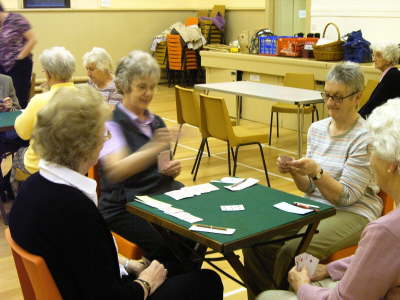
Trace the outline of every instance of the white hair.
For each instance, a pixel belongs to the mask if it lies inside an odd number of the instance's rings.
[[[350,90],[360,92],[364,90],[364,76],[360,68],[359,64],[352,62],[347,61],[345,62],[339,63],[332,67],[329,72],[327,76],[327,80],[325,81],[330,81],[342,84],[350,88]]]
[[[372,137],[371,144],[377,156],[382,159],[391,162],[400,162],[400,98],[395,98],[389,100],[384,104],[374,109],[373,111],[367,120],[367,127]]]
[[[84,54],[83,59],[83,63],[84,67],[87,67],[87,65],[93,63],[95,64],[97,69],[111,73],[112,71],[112,59],[110,55],[105,49],[97,47],[94,47],[91,51]]]
[[[46,71],[58,80],[65,82],[70,80],[75,70],[75,60],[73,56],[70,51],[69,51],[63,47],[51,47],[53,48],[46,49],[42,52],[39,58],[42,66],[45,71]]]
[[[130,93],[133,80],[144,77],[150,77],[155,78],[158,83],[160,76],[160,68],[157,62],[149,53],[140,50],[136,50],[129,53],[128,56],[122,58],[116,70],[115,82],[118,89],[121,94]]]
[[[380,42],[382,43],[377,43],[372,45],[371,47],[374,52],[379,52],[382,56],[382,58],[392,65],[397,65],[399,61],[400,56],[400,52],[399,45],[395,43],[391,42]]]

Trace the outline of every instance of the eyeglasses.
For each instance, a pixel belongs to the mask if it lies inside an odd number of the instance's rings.
[[[356,91],[346,96],[341,97],[343,96],[330,95],[324,92],[321,92],[321,96],[326,103],[330,97],[335,103],[340,104],[344,101],[343,100],[354,95],[358,93],[360,91]]]
[[[107,141],[111,139],[112,138],[112,134],[111,133],[107,128],[104,134],[104,140]]]

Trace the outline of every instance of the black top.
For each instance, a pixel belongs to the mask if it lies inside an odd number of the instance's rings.
[[[360,115],[365,119],[370,115],[375,108],[387,102],[387,100],[398,97],[400,97],[400,71],[396,68],[391,68],[385,75],[374,90],[366,104],[359,110]]]
[[[9,225],[12,237],[16,243],[29,252],[40,256],[44,258],[64,300],[93,299],[97,300],[102,299],[138,299],[142,300],[144,296],[142,287],[136,282],[120,279],[118,259],[112,236],[94,203],[84,194],[75,188],[67,185],[52,183],[37,173],[28,178],[22,186],[11,212]]]
[[[99,204],[99,209],[105,219],[107,219],[126,211],[125,204],[129,201],[133,201],[135,195],[151,194],[155,190],[159,190],[163,186],[169,186],[174,179],[159,172],[157,163],[155,162],[146,169],[118,183],[110,183],[100,165],[101,187],[101,194]],[[113,121],[119,124],[130,151],[132,154],[150,141],[150,138],[141,132],[139,128],[135,125],[126,113],[117,106],[113,114]],[[159,116],[155,115],[154,121],[150,124],[152,132],[159,128],[165,127],[165,124]]]

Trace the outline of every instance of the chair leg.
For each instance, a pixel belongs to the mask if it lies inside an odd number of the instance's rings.
[[[230,145],[229,141],[227,141],[227,145],[228,159],[228,173],[230,177],[231,175],[231,160],[230,155],[231,157],[230,153],[231,155]]]
[[[279,114],[280,113],[276,112],[276,120],[277,118],[276,122],[277,126],[277,130],[276,133],[277,131],[277,136],[279,139]]]
[[[313,108],[312,113],[312,123],[314,123],[314,115],[315,111]]]
[[[273,111],[271,111],[270,121],[270,125],[269,138],[269,145],[271,146],[272,129],[273,119]]]
[[[176,140],[174,147],[173,154],[174,157],[177,147],[177,146],[179,139],[181,131],[183,124],[180,124]]]
[[[268,186],[269,187],[271,187],[269,178],[267,168],[266,166],[265,159],[262,147],[260,143],[256,143],[258,144],[261,156],[264,170]]]
[[[206,148],[207,146],[208,157],[211,157],[210,152],[209,146],[207,138],[205,138]]]
[[[203,138],[201,142],[201,143],[197,152],[197,153],[194,164],[193,165],[191,172],[192,175],[197,165],[197,163],[199,159],[200,153],[203,146],[204,140]]]
[[[233,172],[232,176],[236,176],[237,162],[238,154],[240,146],[241,145],[237,145],[236,148],[235,153],[233,159],[234,161]]]
[[[315,105],[315,109],[317,120],[318,122],[319,120],[319,113],[317,108]]]
[[[194,178],[193,176],[193,181],[195,181],[197,176],[198,171],[200,164],[202,156],[204,151],[205,139],[202,142],[201,149],[198,150],[200,150],[198,159],[197,164],[195,171]]]

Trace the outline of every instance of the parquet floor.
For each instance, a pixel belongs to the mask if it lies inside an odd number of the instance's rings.
[[[275,166],[276,158],[281,154],[291,155],[295,156],[297,147],[296,132],[282,129],[279,140],[273,135],[272,147],[264,145],[264,152],[269,173],[272,187],[284,191],[300,195],[292,180],[286,176],[280,175]],[[4,238],[4,227],[3,220],[0,220],[0,300],[19,300],[23,299],[14,265],[13,258]],[[180,139],[175,158],[182,162],[182,174],[176,179],[187,185],[193,185],[192,177],[190,173],[201,139],[199,132],[195,127],[184,125],[182,137]],[[200,167],[196,184],[205,183],[211,180],[227,176],[227,159],[226,144],[214,139],[210,139],[209,143],[212,157],[204,156]],[[236,176],[245,177],[253,177],[259,179],[261,184],[266,184],[264,173],[257,146],[247,146],[241,148],[239,155],[239,163]],[[177,127],[174,90],[164,85],[160,85],[157,94],[151,104],[151,110],[163,117],[168,127]],[[223,275],[221,275],[224,285],[224,298],[228,300],[242,300],[247,299],[245,288],[237,284]],[[252,128],[266,128],[267,125],[244,120],[240,124]],[[217,262],[218,266],[231,274],[235,274],[226,262]],[[8,168],[7,162],[1,167]]]

